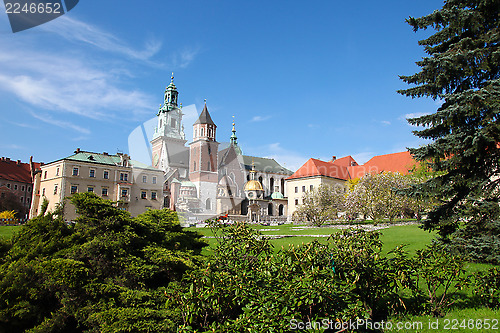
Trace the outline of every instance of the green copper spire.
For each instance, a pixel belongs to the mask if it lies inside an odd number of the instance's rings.
[[[178,92],[176,87],[173,81],[174,79],[174,73],[172,72],[170,84],[166,87],[165,94],[165,103],[164,103],[167,109],[167,111],[171,110],[173,107],[177,107],[178,105]]]
[[[238,155],[242,155],[242,153],[241,149],[238,145],[237,143],[237,139],[235,127],[234,116],[233,117],[232,130],[232,134],[230,138],[230,143],[233,147],[234,145],[235,150]]]

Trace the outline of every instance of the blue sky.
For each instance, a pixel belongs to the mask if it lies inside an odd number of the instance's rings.
[[[411,132],[414,128],[406,124],[406,116],[435,112],[437,101],[422,99],[414,100],[398,95],[395,90],[407,87],[397,76],[412,74],[419,70],[415,63],[425,54],[417,42],[429,35],[429,31],[414,33],[404,19],[410,16],[421,17],[442,6],[442,1],[432,0],[412,1],[406,0],[341,2],[337,1],[148,1],[82,0],[75,8],[64,16],[34,28],[13,34],[2,3],[0,17],[0,155],[25,161],[32,155],[35,161],[48,162],[71,155],[76,148],[98,152],[128,152],[129,136],[135,129],[155,116],[172,71],[185,109],[184,125],[188,135],[205,98],[213,119],[218,126],[217,141],[229,141],[233,114],[235,116],[238,138],[245,154],[272,157],[292,170],[298,169],[309,157],[325,159],[350,155],[362,163],[374,155],[396,152],[423,144]]]

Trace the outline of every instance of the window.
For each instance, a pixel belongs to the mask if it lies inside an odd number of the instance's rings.
[[[14,184],[14,190],[17,190],[18,189],[18,185],[16,184]]]
[[[204,136],[204,128],[201,128],[201,132],[200,136]]]
[[[128,181],[128,174],[126,173],[120,173],[120,181]]]
[[[61,168],[57,167],[56,172],[56,176],[59,176],[60,169]]]
[[[196,162],[193,162],[193,171],[196,171]]]
[[[141,199],[146,199],[147,198],[147,194],[146,191],[141,191]]]
[[[101,194],[103,195],[101,196],[108,196],[108,188],[102,188]]]
[[[91,178],[95,178],[95,169],[90,169],[89,173],[89,177]]]
[[[211,202],[209,197],[206,201],[206,208],[207,210],[211,210]]]
[[[313,185],[310,185],[310,191],[313,191]]]
[[[43,188],[42,191],[42,196],[45,196],[45,188]]]
[[[171,122],[171,127],[176,128],[176,119],[173,119],[172,117]]]
[[[45,171],[44,174],[44,179],[47,179],[47,171]]]
[[[298,199],[295,199],[295,205],[298,205]]]
[[[105,179],[109,179],[109,171],[105,170],[103,174],[103,178]]]
[[[295,193],[298,193],[298,187],[295,187]]]
[[[208,161],[207,166],[207,170],[210,171],[211,171],[210,161],[209,163]]]
[[[160,119],[159,124],[160,129],[162,126],[162,119]]]
[[[122,197],[126,197],[128,194],[128,190],[126,189],[122,189],[121,194]]]
[[[30,200],[29,196],[26,200],[27,204],[31,203],[30,202]]]
[[[70,189],[70,193],[73,194],[77,193],[78,191],[78,186],[76,185],[72,185]]]
[[[56,183],[54,186],[54,195],[56,195],[58,190],[58,186]]]
[[[303,186],[302,187],[302,192],[303,192],[307,191],[304,189],[307,187]]]
[[[153,176],[152,179],[152,183],[155,184],[157,183],[157,177]]]
[[[94,191],[94,187],[93,186],[89,186],[87,190],[87,192],[93,193]]]
[[[153,200],[157,200],[157,193],[153,191],[152,193],[151,191],[151,199]]]
[[[22,203],[24,202],[24,197],[20,197],[21,204]]]
[[[79,172],[79,168],[78,167],[74,167],[72,173],[73,176],[78,176]]]
[[[25,187],[24,184],[21,188],[21,191],[25,191]]]
[[[142,182],[145,183],[147,183],[147,176],[144,175],[142,178]]]
[[[29,192],[31,192],[31,187],[29,186],[27,190]]]

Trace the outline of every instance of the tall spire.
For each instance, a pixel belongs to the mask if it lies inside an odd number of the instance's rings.
[[[230,138],[230,145],[232,145],[235,149],[237,154],[242,155],[242,152],[240,147],[238,146],[236,133],[235,126],[234,116],[233,114],[232,130],[232,134]]]
[[[174,73],[172,72],[170,84],[166,87],[165,92],[165,106],[167,106],[167,111],[173,108],[173,107],[177,107],[178,103],[178,92],[176,87],[174,83]]]

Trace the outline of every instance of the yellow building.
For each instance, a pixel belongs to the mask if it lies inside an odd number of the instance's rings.
[[[118,202],[118,207],[130,212],[132,216],[136,216],[144,212],[148,209],[162,209],[163,189],[163,172],[136,161],[131,160],[127,154],[112,155],[105,153],[97,153],[82,151],[78,148],[73,155],[41,166],[34,179],[33,203],[30,216],[36,216],[40,211],[44,198],[48,200],[48,211],[54,211],[58,203],[66,202],[64,213],[65,219],[72,220],[77,216],[75,207],[66,199],[75,193],[93,192],[103,198]]]

